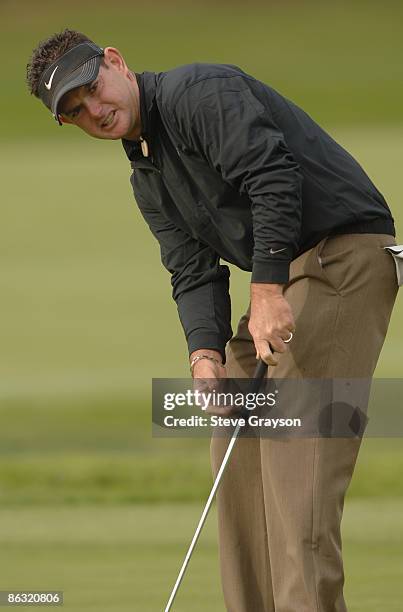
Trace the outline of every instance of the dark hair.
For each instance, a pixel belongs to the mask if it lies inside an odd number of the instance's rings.
[[[30,61],[27,65],[26,80],[30,93],[38,97],[38,87],[44,70],[70,49],[83,42],[94,42],[82,33],[74,30],[66,29],[61,32],[53,35],[47,39],[39,43],[37,47],[33,50]]]

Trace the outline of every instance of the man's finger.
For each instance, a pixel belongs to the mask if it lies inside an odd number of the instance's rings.
[[[270,345],[273,353],[274,352],[279,353],[283,353],[287,351],[287,345],[284,341],[280,336],[279,336],[272,340],[271,339]]]
[[[290,328],[285,331],[285,332],[281,334],[281,337],[284,343],[288,344],[289,343],[292,341],[295,331],[295,327],[291,329]]]
[[[262,340],[255,343],[256,350],[260,357],[266,364],[275,366],[278,363],[276,359],[272,350],[271,351],[271,346],[268,341]],[[274,345],[272,348],[275,350]]]
[[[193,381],[193,387],[194,391],[199,391],[199,397],[198,406],[205,406],[205,398],[211,393],[216,390],[219,385],[217,379],[209,379],[195,378]]]

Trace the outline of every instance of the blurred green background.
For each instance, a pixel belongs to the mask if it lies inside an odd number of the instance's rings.
[[[130,169],[119,142],[93,141],[68,125],[60,129],[38,100],[30,97],[25,86],[25,66],[36,43],[67,26],[83,31],[100,44],[118,46],[132,69],[159,71],[194,61],[234,63],[278,89],[307,111],[358,159],[390,203],[402,242],[401,163],[403,150],[402,3],[397,1],[285,2],[141,2],[0,0],[2,66],[1,125],[1,283],[0,476],[0,589],[65,589],[65,608],[78,611],[159,610],[164,605],[211,484],[207,440],[151,439],[151,377],[187,377],[186,347],[170,292],[169,277],[160,264],[158,247],[136,209],[129,183]],[[348,601],[352,612],[400,611],[403,570],[403,443],[398,439],[365,441],[347,501],[344,525]],[[215,521],[211,516],[174,609],[179,611],[224,610],[218,575]],[[398,299],[376,376],[400,378],[403,343],[403,305]],[[247,305],[248,275],[232,269],[233,325]]]

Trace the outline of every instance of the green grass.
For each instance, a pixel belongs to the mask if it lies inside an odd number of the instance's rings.
[[[173,584],[201,512],[201,505],[169,505],[101,508],[94,505],[77,508],[13,508],[0,510],[0,537],[1,589],[64,589],[66,610],[108,612],[112,610],[152,612],[163,609]],[[343,521],[345,568],[347,577],[346,594],[350,612],[399,612],[403,595],[402,581],[403,563],[401,554],[403,526],[403,500],[352,500],[347,503]],[[223,611],[224,605],[220,591],[215,510],[208,519],[176,601],[175,610],[181,612]]]
[[[396,612],[400,610],[403,593],[402,581],[403,569],[402,547],[403,505],[402,500],[391,501],[367,500],[351,500],[346,505],[343,523],[345,569],[346,577],[346,595],[349,612],[376,612],[383,610],[390,612]]]
[[[3,465],[0,470],[0,503],[3,507],[16,504],[25,505],[63,504],[80,505],[90,502],[106,505],[126,503],[198,501],[207,497],[211,482],[211,473],[208,460],[208,446],[204,444],[204,449],[198,444],[195,450],[193,440],[191,444],[182,444],[176,449],[166,445],[149,444],[146,452],[139,454],[109,453],[105,451],[89,454],[74,452],[50,455],[38,454],[2,456]]]

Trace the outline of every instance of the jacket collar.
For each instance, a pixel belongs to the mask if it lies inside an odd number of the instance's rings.
[[[139,88],[140,102],[140,113],[142,129],[141,136],[147,143],[150,150],[152,150],[152,141],[155,134],[155,119],[157,111],[156,96],[156,81],[157,77],[156,73],[148,72],[144,72],[136,75]],[[143,156],[140,141],[133,141],[122,139],[123,146],[129,159],[133,160]]]

